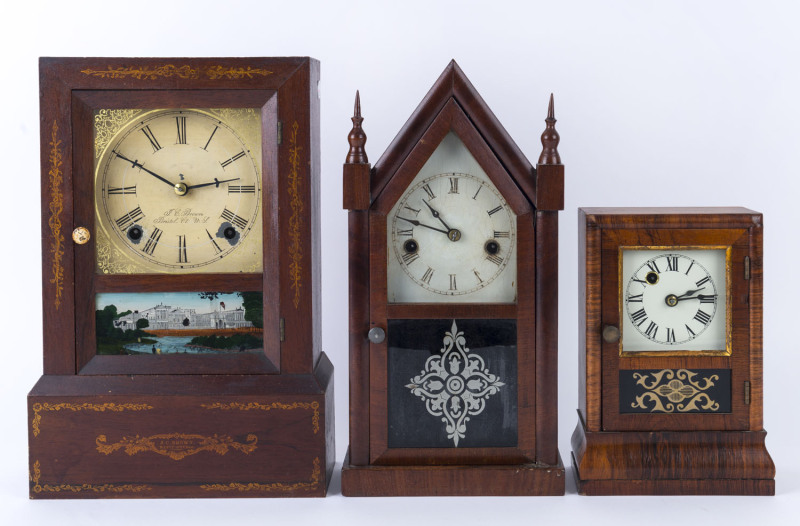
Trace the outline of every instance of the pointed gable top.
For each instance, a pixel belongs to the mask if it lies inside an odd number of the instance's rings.
[[[536,173],[532,165],[515,143],[455,61],[451,60],[445,69],[373,168],[371,187],[373,201],[378,196],[448,101],[452,99],[459,105],[508,173],[531,202],[536,202]]]

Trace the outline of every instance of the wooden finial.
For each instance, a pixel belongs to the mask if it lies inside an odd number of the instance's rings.
[[[545,120],[546,124],[546,128],[541,137],[543,149],[538,161],[538,164],[542,165],[561,164],[560,156],[557,149],[560,139],[559,135],[555,128],[556,120],[554,114],[554,100],[552,92],[551,94],[547,117]]]
[[[368,163],[368,158],[364,147],[367,137],[361,126],[363,119],[361,116],[360,96],[357,90],[355,99],[354,114],[352,118],[353,127],[349,134],[348,139],[350,149],[346,159],[346,163],[351,164],[364,164]]]

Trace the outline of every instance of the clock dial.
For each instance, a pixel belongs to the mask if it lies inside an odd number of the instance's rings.
[[[251,125],[237,129],[241,119],[226,121],[220,113],[235,115],[237,110],[215,110],[167,109],[139,113],[119,130],[106,146],[97,164],[95,190],[97,222],[112,245],[131,262],[137,272],[222,272],[259,271],[261,258],[261,220],[260,129]]]
[[[726,275],[725,250],[651,250],[623,250],[623,281],[622,285],[623,325],[623,350],[628,352],[685,350],[706,351],[720,351],[726,349]]]
[[[443,151],[438,149],[392,210],[387,221],[389,246],[388,251],[389,299],[395,302],[513,302],[515,298],[516,256],[516,217],[505,200],[456,136],[451,133],[443,142],[444,150],[463,162],[451,162],[448,166],[458,165],[469,170],[429,173],[436,168],[441,168],[441,159],[436,157]]]

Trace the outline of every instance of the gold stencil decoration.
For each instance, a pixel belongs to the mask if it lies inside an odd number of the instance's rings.
[[[177,461],[189,456],[205,451],[223,455],[227,454],[232,448],[248,455],[257,449],[257,437],[253,434],[248,434],[245,443],[235,441],[232,437],[225,435],[204,436],[195,434],[170,433],[153,435],[148,437],[134,436],[123,437],[119,442],[108,444],[106,435],[100,435],[96,438],[97,452],[108,455],[122,449],[127,455],[131,456],[144,452],[152,452],[172,459]]]
[[[319,457],[314,457],[311,475],[309,481],[290,484],[284,483],[255,483],[257,482],[241,483],[236,482],[225,484],[213,484],[201,485],[200,487],[207,491],[221,491],[226,492],[230,491],[247,492],[253,491],[262,492],[282,491],[311,490],[317,489],[321,476],[320,461]]]
[[[289,139],[289,160],[291,168],[289,174],[289,192],[292,214],[289,220],[289,236],[290,240],[289,253],[290,263],[289,267],[290,279],[290,287],[294,292],[293,302],[296,310],[299,306],[300,298],[300,291],[302,283],[302,268],[301,263],[303,255],[300,238],[301,236],[302,214],[304,206],[300,192],[299,154],[302,148],[297,145],[297,135],[299,126],[296,120],[292,126]]]
[[[32,430],[34,438],[40,434],[40,428],[42,417],[41,413],[55,411],[71,411],[76,412],[80,411],[111,412],[134,411],[140,411],[153,409],[153,407],[147,404],[133,404],[135,403],[119,404],[110,402],[101,404],[85,403],[74,404],[70,403],[61,403],[55,404],[38,402],[33,404],[32,408],[34,415],[32,422]]]
[[[700,379],[696,379],[698,373],[683,369],[675,370],[665,369],[658,372],[649,374],[633,373],[637,385],[642,386],[648,391],[636,397],[636,401],[630,405],[634,408],[647,409],[651,412],[662,412],[667,413],[696,411],[701,410],[713,412],[719,410],[719,403],[711,399],[708,394],[703,392],[714,386],[719,377],[715,375]]]
[[[94,141],[95,147],[95,159],[99,158],[115,134],[134,117],[145,110],[140,109],[99,109],[94,117],[95,137]]]
[[[257,76],[266,76],[273,73],[264,69],[251,67],[243,68],[227,67],[219,65],[206,66],[199,69],[186,65],[178,66],[170,64],[160,66],[154,67],[115,67],[109,66],[105,69],[85,69],[80,72],[89,76],[107,79],[126,79],[131,78],[139,80],[155,80],[161,78],[199,79],[201,74],[210,80],[227,79],[241,79],[246,78],[251,79]]]
[[[63,195],[62,190],[63,174],[62,170],[63,158],[61,147],[61,141],[58,137],[58,127],[55,120],[52,127],[49,157],[50,167],[49,171],[51,199],[49,205],[50,216],[48,222],[52,237],[50,252],[53,258],[51,269],[53,276],[49,281],[54,285],[55,292],[54,305],[57,311],[60,307],[64,284],[64,269],[62,265],[62,261],[64,254],[64,238],[60,216],[63,210]]]
[[[255,402],[242,403],[238,402],[224,403],[201,404],[201,407],[211,410],[221,410],[228,411],[233,410],[248,411],[252,410],[257,411],[284,410],[305,409],[309,409],[313,411],[312,416],[312,425],[313,433],[317,434],[319,430],[319,403],[315,401],[310,403],[300,402],[294,402],[290,404],[275,402],[268,404],[263,404]]]
[[[75,493],[84,492],[103,493],[107,492],[112,493],[123,493],[127,492],[136,493],[152,490],[152,487],[145,485],[123,484],[124,485],[104,484],[97,485],[91,484],[59,484],[55,485],[45,484],[41,484],[41,467],[40,463],[37,459],[33,465],[33,473],[28,476],[33,484],[32,491],[37,494],[42,493],[49,493],[70,492]]]
[[[122,253],[111,244],[102,229],[96,230],[96,252],[97,268],[100,273],[107,274],[131,274],[136,272],[136,266],[127,259],[127,256]]]

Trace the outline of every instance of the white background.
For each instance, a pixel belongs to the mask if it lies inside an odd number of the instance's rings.
[[[4,284],[2,302],[3,360],[0,402],[0,524],[337,524],[482,523],[697,524],[795,523],[800,507],[800,463],[797,447],[797,336],[798,256],[796,224],[800,165],[800,9],[792,2],[757,1],[519,2],[355,1],[340,2],[154,1],[44,2],[30,0],[3,4],[1,11],[0,211],[2,215]],[[566,498],[475,498],[345,499],[336,473],[327,499],[28,501],[25,396],[41,374],[39,149],[37,56],[50,56],[313,56],[322,62],[323,342],[336,368],[337,459],[341,462],[348,443],[346,264],[347,224],[341,205],[341,165],[345,158],[354,91],[360,88],[369,157],[375,162],[452,57],[456,60],[530,160],[538,159],[548,96],[554,91],[562,160],[566,166],[566,200],[560,223],[559,450],[566,461],[570,455],[569,438],[577,420],[577,206],[743,205],[765,213],[765,301],[764,306],[765,426],[769,433],[767,444],[777,466],[776,498],[715,497],[577,497],[568,467]]]

